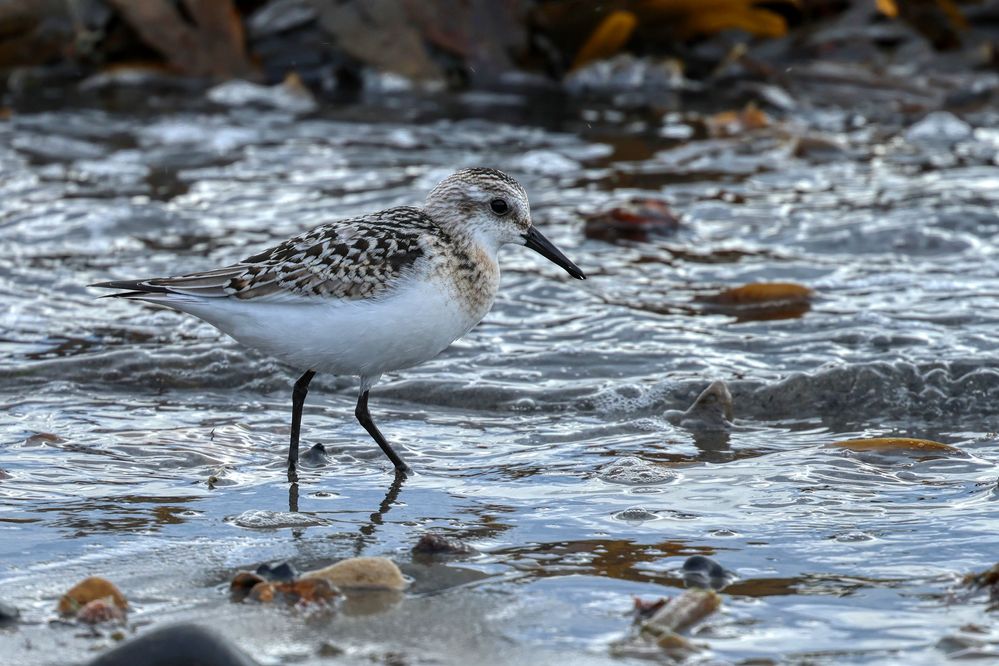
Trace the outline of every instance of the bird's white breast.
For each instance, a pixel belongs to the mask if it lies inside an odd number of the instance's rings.
[[[304,298],[289,302],[263,302],[215,299],[171,305],[202,318],[240,342],[273,356],[301,370],[310,369],[338,374],[372,376],[412,366],[433,358],[477,324],[491,304],[471,310],[445,275],[438,273],[409,281],[383,298],[354,300]]]

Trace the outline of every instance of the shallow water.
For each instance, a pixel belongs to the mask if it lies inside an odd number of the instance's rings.
[[[703,661],[781,660],[798,663],[939,662],[959,637],[984,654],[999,654],[984,600],[956,600],[950,593],[961,575],[995,564],[999,550],[997,495],[999,275],[996,271],[999,197],[997,114],[980,111],[955,140],[834,110],[808,112],[748,136],[679,142],[650,121],[585,110],[522,126],[498,120],[455,121],[468,107],[405,106],[351,107],[304,119],[269,111],[182,106],[152,110],[65,110],[22,113],[0,123],[0,257],[0,598],[21,608],[27,625],[0,633],[0,650],[15,664],[83,662],[114,641],[50,623],[58,595],[79,578],[99,573],[116,581],[133,603],[133,626],[190,618],[214,626],[265,662],[320,663],[319,646],[329,640],[359,664],[401,657],[412,663],[616,662],[607,647],[628,629],[633,596],[674,595],[683,584],[680,566],[688,555],[708,554],[740,577],[724,593],[724,609],[695,633]],[[492,165],[518,176],[532,198],[535,221],[590,277],[580,283],[521,247],[503,250],[503,290],[486,320],[434,362],[384,379],[371,395],[374,417],[418,473],[399,486],[380,452],[353,420],[354,379],[318,376],[307,401],[303,439],[325,444],[332,458],[289,489],[283,470],[293,372],[240,346],[193,318],[128,302],[97,300],[89,282],[196,271],[240,259],[281,238],[329,219],[419,201],[440,178],[466,165]],[[404,599],[373,608],[349,607],[336,617],[227,603],[225,586],[235,570],[289,558],[301,569],[355,554],[391,556],[414,581]],[[616,245],[582,237],[582,215],[634,196],[664,197],[682,218],[678,234],[648,243]],[[793,281],[815,289],[816,298],[801,316],[770,320],[708,311],[696,298],[752,281]],[[714,378],[730,383],[738,426],[729,434],[691,433],[663,419],[665,409],[683,409]],[[954,444],[961,453],[859,453],[826,446],[835,440],[880,435],[923,437]],[[408,554],[421,533],[433,530],[464,538],[483,554],[429,567]],[[799,136],[818,134],[827,150],[794,149]],[[541,115],[505,99],[511,118]]]

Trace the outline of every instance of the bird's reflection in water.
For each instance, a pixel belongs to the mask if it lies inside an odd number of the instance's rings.
[[[375,532],[379,526],[383,524],[385,514],[398,502],[398,498],[407,477],[401,473],[396,473],[376,511],[370,514],[369,520],[361,525],[355,549],[356,555],[361,552],[365,544]],[[288,502],[289,512],[299,513],[299,499],[300,491],[298,482],[289,483]],[[303,534],[305,530],[292,530],[292,534],[297,538]]]
[[[365,544],[384,521],[384,517],[393,506],[398,502],[398,498],[407,476],[397,472],[394,477],[376,511],[370,514],[368,522],[362,525],[359,530],[360,534],[355,544],[355,555],[359,555],[363,550]]]
[[[698,450],[698,459],[703,462],[718,463],[730,461],[736,457],[732,450],[730,442],[731,436],[728,431],[707,431],[693,434],[694,443]]]

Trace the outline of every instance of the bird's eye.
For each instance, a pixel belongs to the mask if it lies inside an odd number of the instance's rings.
[[[507,214],[510,210],[508,205],[506,201],[502,199],[497,198],[492,200],[490,204],[491,210],[497,215],[501,216]]]

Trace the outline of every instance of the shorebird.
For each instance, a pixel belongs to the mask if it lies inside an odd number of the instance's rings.
[[[391,461],[399,475],[410,470],[376,426],[368,409],[369,392],[383,373],[408,368],[434,358],[483,319],[495,300],[500,279],[497,251],[505,244],[523,244],[560,266],[575,279],[585,279],[584,274],[533,225],[526,192],[516,180],[499,170],[472,167],[454,173],[432,189],[422,207],[400,207],[320,225],[233,265],[181,276],[104,282],[89,286],[125,290],[108,296],[148,302],[197,316],[240,342],[272,356],[303,372],[293,387],[288,473],[291,480],[296,478],[302,410],[310,383],[317,372],[359,376],[360,384],[355,417]]]

